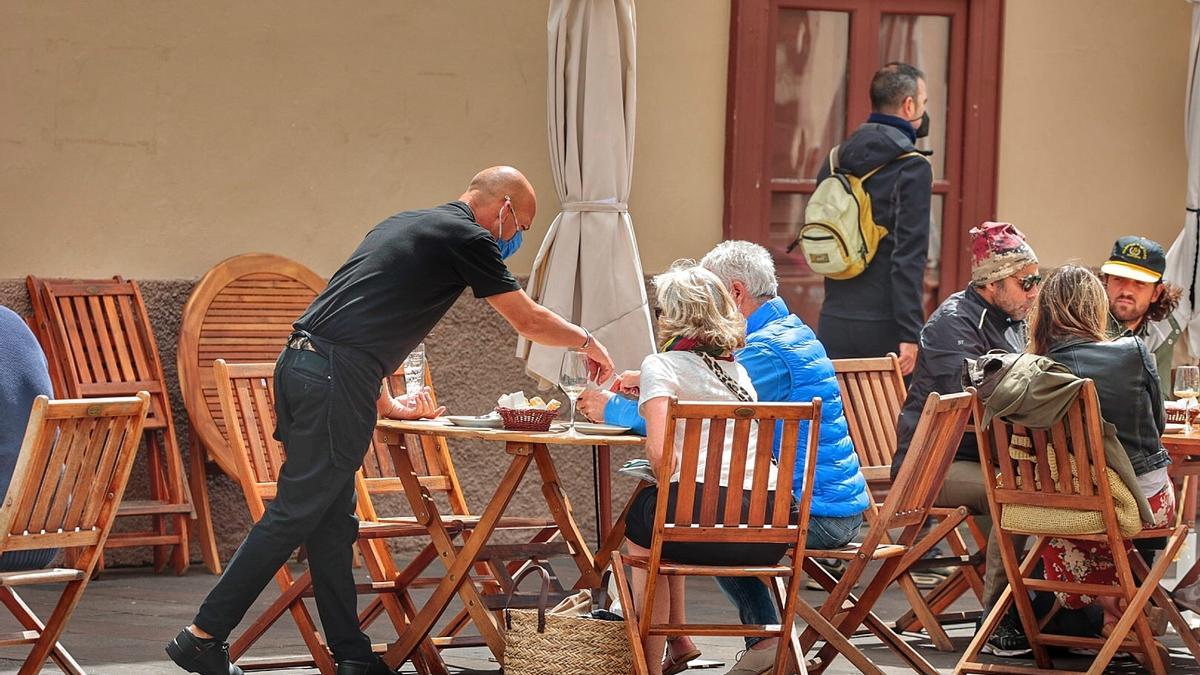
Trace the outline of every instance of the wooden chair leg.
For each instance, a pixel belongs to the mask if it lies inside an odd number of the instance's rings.
[[[45,661],[56,648],[62,649],[57,640],[77,605],[88,582],[87,576],[82,580],[67,583],[58,601],[27,658],[18,671],[18,675],[34,675],[40,672]]]
[[[634,670],[634,675],[648,675],[649,671],[647,665],[646,656],[641,638],[640,619],[635,607],[621,554],[618,550],[612,550],[611,555],[611,561],[613,574],[624,614],[626,631],[629,640],[633,658]]]
[[[1200,662],[1200,643],[1194,631],[1165,590],[1159,585],[1153,592],[1151,601],[1153,605],[1162,609],[1167,613],[1168,621],[1175,629],[1185,646],[1196,660]],[[1131,561],[1134,573],[1138,576],[1142,583],[1149,577],[1150,569],[1142,556],[1135,549]]]
[[[896,580],[909,601],[918,620],[938,651],[947,652],[956,651],[952,642],[927,603],[925,598],[915,584],[910,574],[904,573]]]
[[[45,629],[45,625],[41,622],[18,594],[12,588],[0,587],[0,603],[5,605],[24,630],[41,634]],[[63,672],[69,675],[85,675],[85,671],[60,643],[55,642],[49,656]]]
[[[150,498],[155,501],[166,501],[166,486],[164,480],[160,446],[157,440],[157,432],[153,430],[146,430],[144,442],[144,457],[146,461]],[[153,558],[153,568],[156,573],[160,573],[165,570],[169,560],[170,546],[163,544],[156,544],[152,546]],[[151,530],[154,534],[162,536],[167,534],[167,517],[162,514],[151,515]]]
[[[196,529],[200,545],[201,553],[204,564],[210,573],[217,575],[221,574],[222,568],[219,557],[215,533],[213,526],[207,484],[205,457],[206,452],[198,437],[194,433],[189,436],[189,457],[190,469],[188,477],[193,507],[196,512]]]

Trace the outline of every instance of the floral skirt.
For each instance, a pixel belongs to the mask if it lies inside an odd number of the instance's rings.
[[[1045,579],[1055,581],[1111,585],[1117,585],[1117,574],[1111,551],[1107,543],[1066,538],[1052,538],[1042,554]],[[1163,527],[1175,520],[1175,499],[1172,485],[1168,486],[1147,499],[1154,518],[1154,527]],[[1064,608],[1079,609],[1094,603],[1096,598],[1087,595],[1057,592],[1056,596]],[[1127,553],[1134,549],[1127,539]]]

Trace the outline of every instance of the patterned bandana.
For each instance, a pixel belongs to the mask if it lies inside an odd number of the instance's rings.
[[[1024,235],[1011,223],[984,222],[980,227],[972,228],[969,233],[972,241],[972,282],[977,285],[982,285],[1003,279],[1012,275],[1027,265],[1039,263],[1036,255],[1030,246],[1026,243]]]
[[[716,347],[700,344],[694,339],[681,336],[677,336],[668,340],[660,346],[660,352],[677,351],[690,351],[707,354],[716,359],[728,361],[734,361],[734,357],[731,352],[726,351]]]

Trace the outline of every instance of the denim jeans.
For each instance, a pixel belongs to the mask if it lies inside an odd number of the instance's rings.
[[[740,621],[744,625],[777,624],[781,620],[770,590],[762,580],[756,577],[719,577],[715,580],[722,591],[738,610]],[[839,517],[811,516],[806,544],[809,549],[825,550],[840,548],[851,542],[857,534],[863,521],[862,515]],[[748,649],[764,638],[758,637],[746,637],[745,644]]]

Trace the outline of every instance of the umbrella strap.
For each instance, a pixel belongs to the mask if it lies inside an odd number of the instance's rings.
[[[627,203],[621,202],[593,201],[574,201],[562,203],[561,210],[564,212],[606,212],[621,213],[629,211]]]
[[[1195,247],[1191,282],[1189,285],[1189,304],[1193,312],[1195,311],[1195,305],[1197,266],[1200,265],[1200,208],[1193,208],[1189,207],[1185,210],[1196,215],[1197,229],[1196,243]]]

